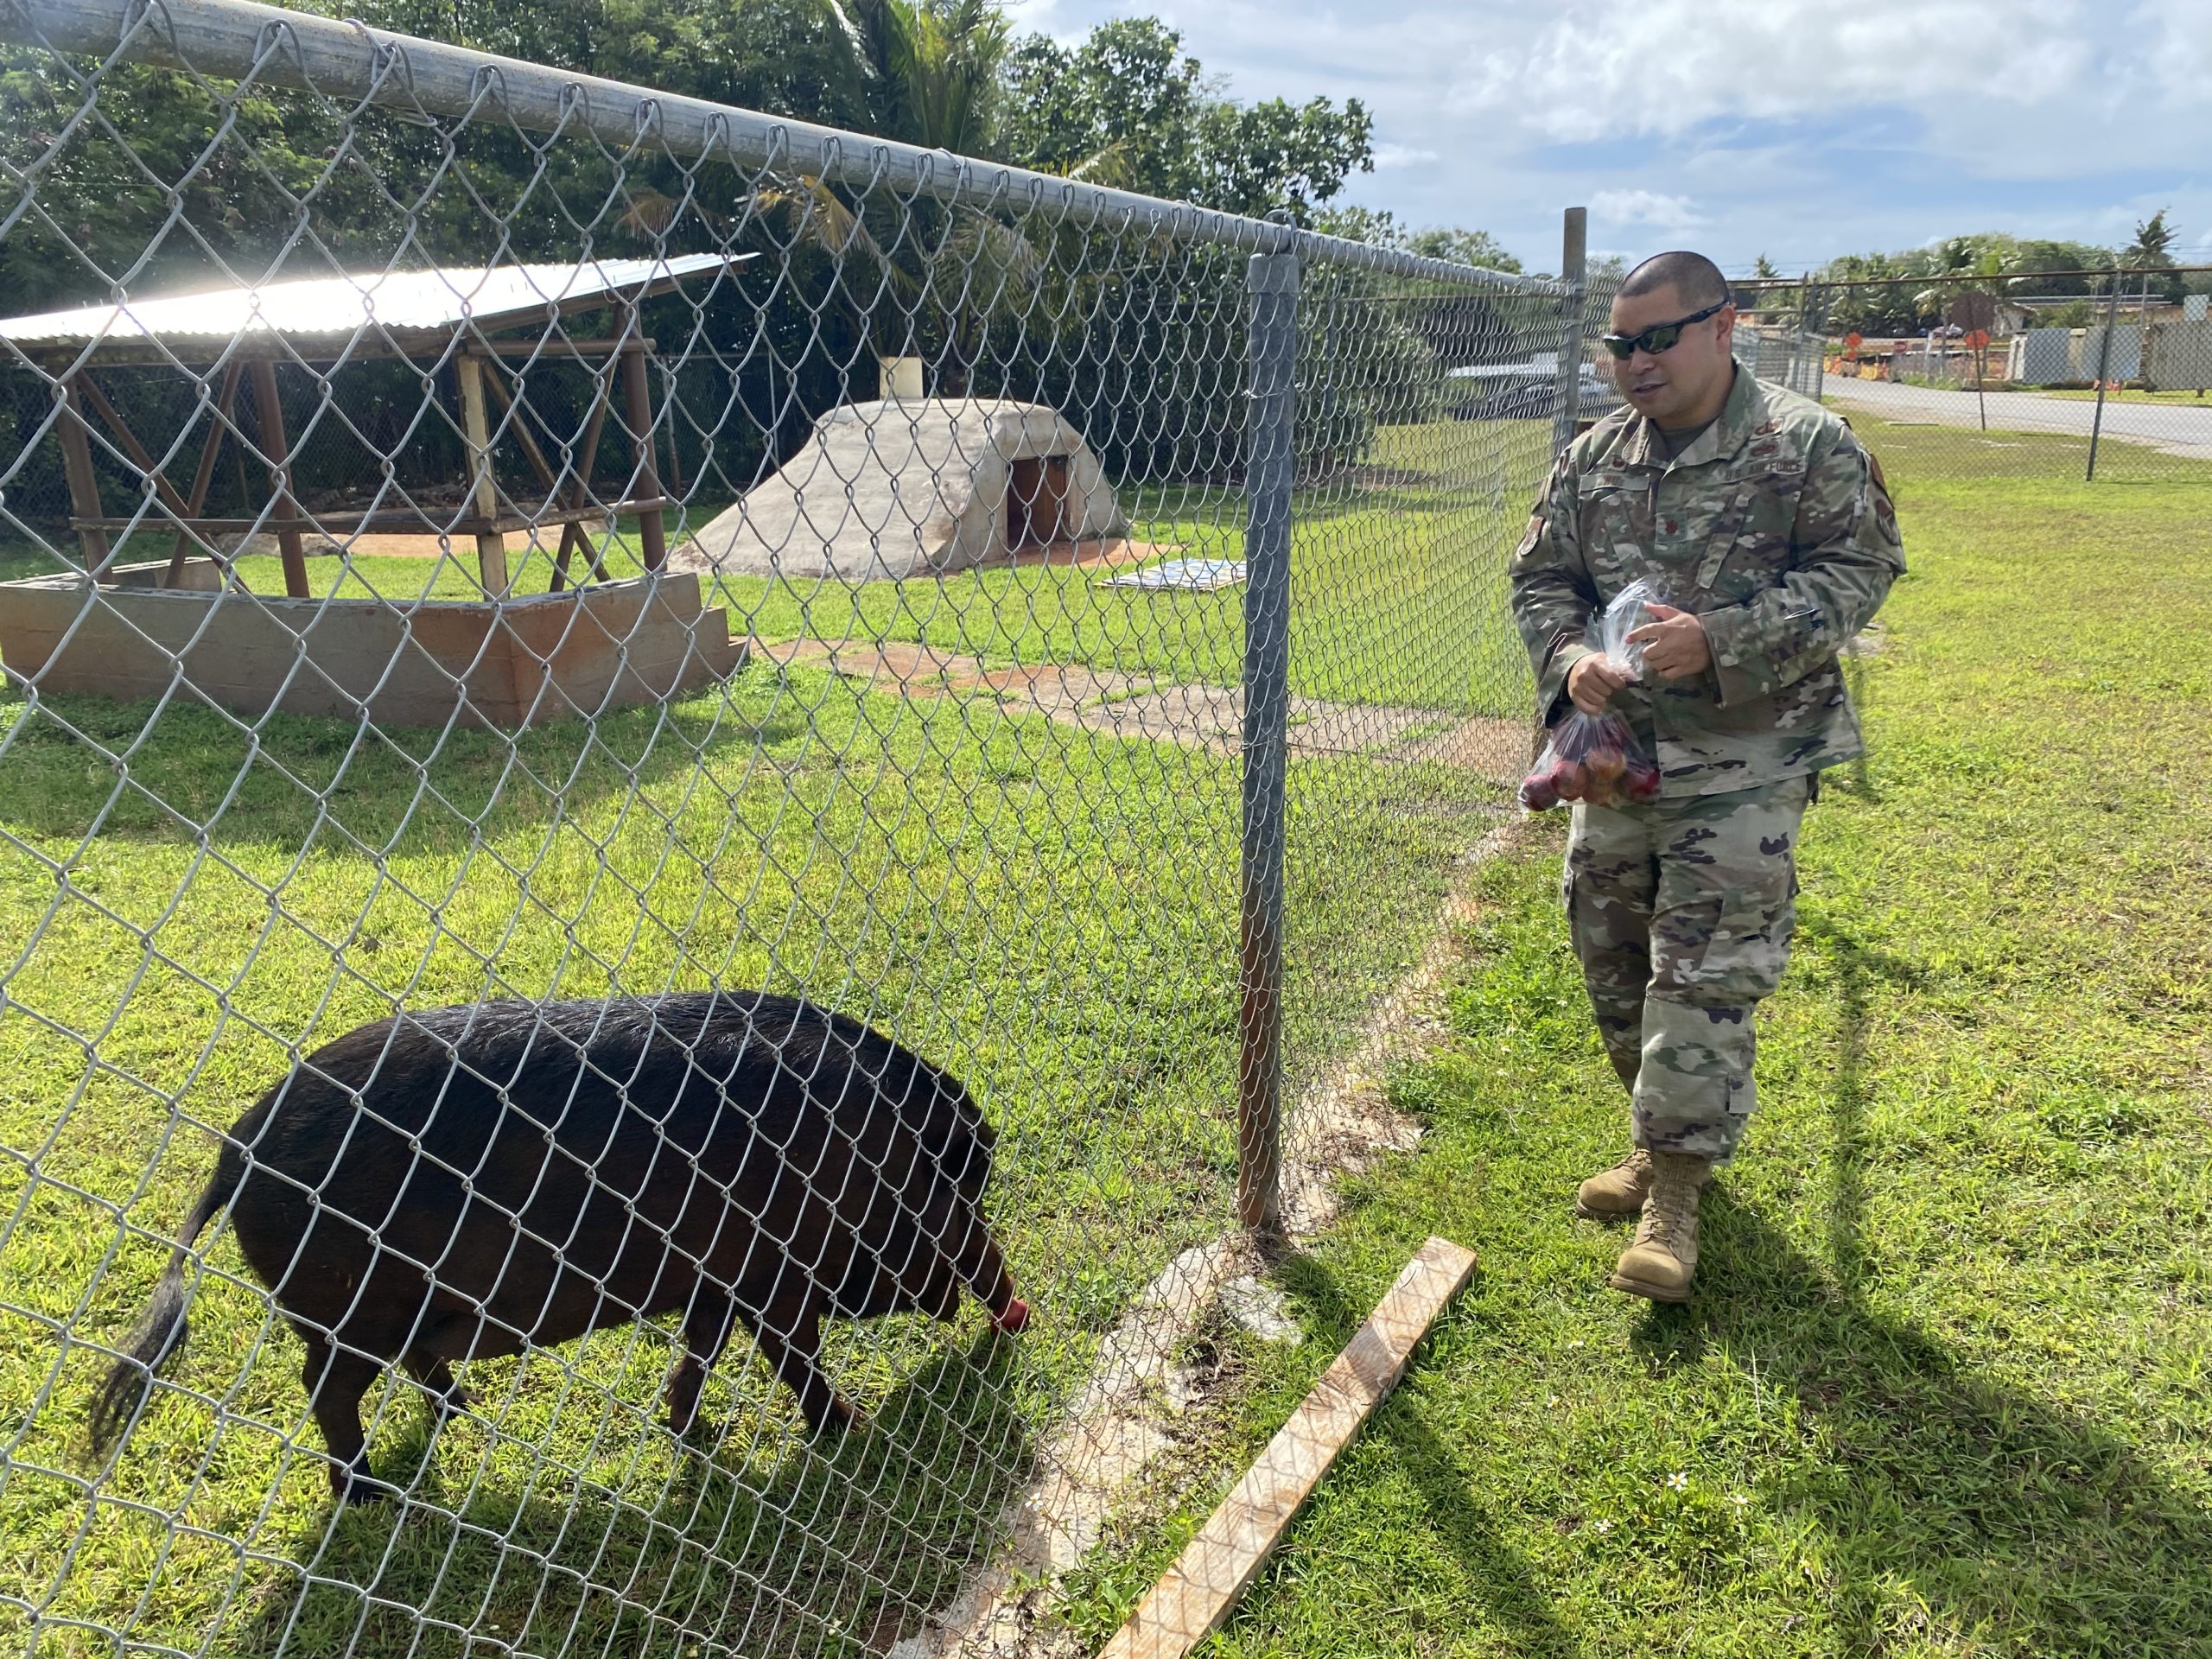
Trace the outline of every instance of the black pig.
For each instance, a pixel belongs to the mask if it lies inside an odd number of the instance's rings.
[[[855,1414],[819,1370],[820,1319],[917,1310],[950,1319],[965,1285],[1003,1331],[1019,1330],[1027,1317],[980,1211],[995,1136],[962,1084],[869,1027],[795,999],[746,991],[560,1004],[496,1003],[409,1014],[365,1026],[316,1051],[236,1122],[149,1305],[100,1390],[92,1412],[92,1448],[104,1457],[143,1400],[153,1370],[186,1340],[185,1270],[192,1242],[226,1204],[242,1251],[307,1346],[304,1376],[340,1498],[373,1495],[359,1404],[383,1367],[402,1362],[448,1412],[466,1405],[450,1363],[557,1344],[608,1325],[681,1310],[685,1349],[664,1391],[671,1429],[689,1429],[705,1375],[741,1316],[817,1433],[845,1427]]]

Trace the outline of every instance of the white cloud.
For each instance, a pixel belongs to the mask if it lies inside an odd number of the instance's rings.
[[[1591,215],[1599,221],[1622,224],[1648,224],[1670,230],[1686,230],[1703,225],[1707,221],[1687,195],[1662,194],[1642,188],[1599,190],[1592,195],[1587,205]]]
[[[1834,111],[1870,103],[1915,105],[1931,100],[2036,104],[2082,86],[2093,60],[2089,7],[2079,0],[1596,0],[1476,52],[1455,91],[1469,108],[1512,112],[1519,121],[1559,141],[1640,134],[1680,134],[1711,119],[1731,117],[1783,118]]]
[[[1155,11],[1237,98],[1359,98],[1373,114],[1381,166],[1350,186],[1348,199],[1394,211],[1402,224],[1484,226],[1537,268],[1555,263],[1561,207],[1589,203],[1594,236],[1634,252],[1690,240],[1731,266],[1764,251],[1790,270],[1848,251],[1904,247],[1969,229],[2125,240],[2137,219],[2169,202],[2185,245],[2212,241],[2212,0],[1013,0],[1023,23],[1069,40],[1110,16]]]

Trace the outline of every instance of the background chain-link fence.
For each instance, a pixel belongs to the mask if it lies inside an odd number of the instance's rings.
[[[1528,745],[1526,664],[1505,610],[1504,559],[1560,432],[1599,397],[1573,284],[1506,277],[226,1],[12,0],[0,261],[9,288],[0,471],[0,1512],[12,1634],[44,1651],[734,1653],[880,1651],[913,1634],[993,1550],[1015,1503],[1081,1444],[1085,1379],[1131,1300],[1188,1248],[1300,1224],[1300,1193],[1358,1128],[1332,1115],[1327,1071],[1431,937],[1459,863],[1504,812]]]
[[[2008,476],[2212,484],[2212,297],[2202,291],[2209,267],[1945,276],[1854,280],[1740,281],[1735,286],[1745,331],[1760,340],[1760,374],[1820,397],[1852,417],[1878,449],[1909,456],[1913,475],[1925,480]],[[1909,335],[1881,332],[1902,315],[1923,319]]]

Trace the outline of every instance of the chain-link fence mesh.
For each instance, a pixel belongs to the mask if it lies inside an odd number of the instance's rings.
[[[1923,482],[2010,478],[2212,484],[2212,318],[2202,267],[2166,270],[2066,271],[1741,285],[1737,296],[1760,344],[1760,374],[1820,397],[1847,414],[1881,451],[1897,451]],[[1878,331],[1916,314],[1921,326],[1905,335]]]
[[[992,1553],[1021,1498],[1082,1436],[1085,1379],[1132,1298],[1189,1247],[1297,1222],[1296,1185],[1338,1151],[1324,1074],[1433,934],[1457,864],[1506,810],[1528,745],[1525,664],[1505,611],[1504,562],[1588,354],[1570,292],[220,0],[150,8],[15,0],[1,139],[10,435],[0,442],[0,1513],[12,1635],[42,1651],[736,1654],[879,1652],[912,1637]]]

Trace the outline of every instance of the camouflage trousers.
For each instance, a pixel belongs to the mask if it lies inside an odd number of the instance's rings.
[[[1564,885],[1570,930],[1605,1048],[1631,1096],[1634,1143],[1649,1150],[1694,1154],[1723,1161],[1732,1155],[1757,1102],[1753,1074],[1756,1005],[1778,987],[1795,921],[1795,852],[1809,786],[1802,777],[1770,785],[1618,809],[1575,806]]]

